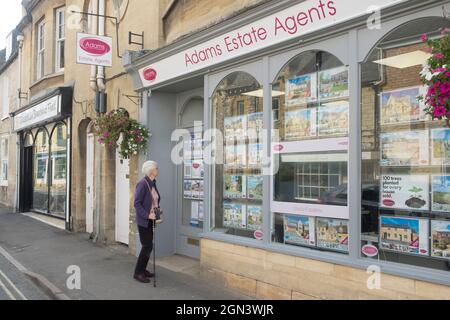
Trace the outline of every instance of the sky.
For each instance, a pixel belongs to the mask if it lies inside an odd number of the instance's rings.
[[[0,49],[5,48],[5,41],[6,37],[17,25],[20,21],[22,12],[21,9],[21,0],[1,0],[2,6],[0,13]]]

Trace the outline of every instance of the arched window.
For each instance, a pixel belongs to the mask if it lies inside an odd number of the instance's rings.
[[[297,246],[305,246],[348,253],[348,228],[349,214],[347,198],[348,190],[348,161],[349,105],[348,67],[333,55],[327,52],[314,50],[302,53],[288,62],[280,72],[273,85],[272,93],[273,123],[274,132],[278,133],[280,142],[275,151],[274,157],[279,166],[273,180],[273,210],[275,226],[273,238],[276,242]]]
[[[426,91],[420,80],[419,75],[430,54],[426,43],[421,41],[421,35],[425,33],[430,37],[441,37],[441,28],[450,26],[449,19],[430,17],[406,23],[388,34],[373,48],[361,66],[362,160],[362,205],[361,212],[362,246],[370,245],[380,250],[379,259],[445,270],[449,270],[450,250],[450,130],[444,122],[434,121],[424,113],[425,106],[417,97]]]
[[[50,202],[50,213],[64,217],[65,217],[66,208],[65,208],[67,192],[67,127],[63,122],[54,127],[51,139],[51,167]]]
[[[261,135],[263,116],[263,87],[250,75],[243,72],[236,72],[229,75],[220,82],[212,98],[214,122],[214,127],[223,134],[223,139],[216,139],[217,150],[223,150],[223,159],[218,159],[220,152],[217,153],[214,175],[214,209],[213,226],[215,230],[246,237],[255,237],[255,231],[261,231],[263,222],[262,205],[262,187],[261,164],[262,150]]]
[[[33,183],[34,187],[33,190],[33,209],[44,212],[48,212],[48,190],[49,186],[48,181],[49,157],[50,144],[49,143],[49,137],[46,129],[40,129],[36,136],[34,147],[34,172]]]

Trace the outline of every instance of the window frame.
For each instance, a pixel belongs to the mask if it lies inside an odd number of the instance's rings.
[[[66,7],[62,7],[55,9],[55,73],[63,72],[65,68],[65,43],[66,38],[65,29],[65,25],[66,21],[65,12]],[[61,59],[64,55],[64,66],[61,68]],[[62,37],[60,36],[61,26],[62,28]],[[64,50],[61,49],[64,48]]]
[[[0,186],[8,186],[9,163],[9,136],[4,136],[0,137]],[[6,154],[5,152],[6,149]]]
[[[42,20],[38,22],[36,26],[36,80],[38,80],[42,79],[45,75],[45,19],[40,19]]]
[[[205,90],[208,94],[205,98],[205,128],[212,128],[212,96],[218,81],[217,74],[228,74],[246,69],[253,62],[262,61],[261,72],[265,75],[261,81],[257,78],[264,90],[264,126],[271,126],[272,100],[270,89],[273,85],[272,80],[284,64],[291,58],[309,48],[317,50],[325,50],[339,57],[335,50],[344,52],[341,47],[345,47],[347,63],[343,62],[349,67],[349,78],[353,79],[349,84],[351,110],[349,134],[350,140],[349,151],[349,166],[353,171],[360,172],[362,156],[361,149],[361,112],[358,107],[361,101],[360,92],[360,64],[364,61],[365,57],[382,38],[404,23],[426,17],[442,16],[442,8],[434,4],[428,4],[421,11],[411,12],[395,12],[383,22],[383,29],[367,29],[364,21],[360,20],[360,25],[352,28],[336,28],[318,42],[316,37],[304,40],[299,48],[294,48],[290,45],[279,47],[255,54],[252,58],[244,62],[221,66],[211,70],[204,76]],[[292,256],[322,261],[329,263],[365,270],[374,265],[380,267],[383,273],[409,279],[429,282],[442,285],[450,285],[450,279],[447,272],[418,266],[414,266],[395,262],[387,262],[361,258],[361,219],[360,214],[362,189],[361,180],[361,174],[349,174],[349,181],[348,200],[350,208],[350,232],[349,255],[308,249],[303,247],[286,248],[283,244],[268,241],[269,237],[265,234],[270,230],[266,222],[272,222],[269,215],[264,211],[265,226],[263,242],[219,233],[211,230],[214,225],[211,200],[213,196],[212,188],[213,174],[209,165],[205,169],[205,176],[209,181],[205,180],[205,222],[204,233],[200,235],[202,238],[225,242]],[[285,60],[282,64],[272,61],[273,57]],[[272,73],[272,68],[277,68],[276,73]],[[270,194],[266,197],[272,198]]]

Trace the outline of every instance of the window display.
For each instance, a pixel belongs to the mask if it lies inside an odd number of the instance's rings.
[[[444,20],[426,18],[403,26],[378,43],[361,66],[362,86],[361,96],[362,132],[362,169],[361,248],[368,245],[375,247],[379,252],[370,258],[449,271],[448,257],[449,247],[448,239],[450,218],[450,178],[448,174],[450,169],[449,144],[450,129],[444,121],[433,120],[426,114],[426,105],[417,97],[427,92],[418,76],[421,72],[429,56],[427,44],[421,41],[421,35],[425,33],[432,37],[440,37],[439,28],[447,26],[448,22]],[[407,55],[411,56],[410,60],[400,59]]]
[[[274,129],[278,130],[281,141],[273,141],[274,158],[280,166],[273,179],[273,195],[272,209],[275,223],[273,232],[275,241],[291,245],[305,245],[326,250],[348,253],[348,224],[349,214],[347,201],[348,181],[348,154],[349,108],[348,68],[334,56],[326,52],[318,51],[308,51],[291,60],[280,73],[278,78],[273,88],[286,94],[275,98],[279,111],[279,119],[274,119]]]
[[[262,136],[263,120],[263,104],[261,96],[262,88],[251,75],[241,72],[229,74],[217,87],[213,97],[214,123],[216,128],[222,132],[224,136],[223,141],[217,141],[216,150],[223,150],[223,164],[220,164],[222,159],[216,159],[214,173],[213,194],[215,194],[213,201],[213,215],[212,219],[214,231],[261,240],[263,225],[263,179],[261,175],[261,167],[263,152]]]

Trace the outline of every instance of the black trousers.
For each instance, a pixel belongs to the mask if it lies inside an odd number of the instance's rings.
[[[149,262],[153,247],[153,221],[150,221],[148,228],[138,226],[140,240],[142,247],[140,254],[138,258],[135,270],[135,275],[143,274],[145,271]]]

